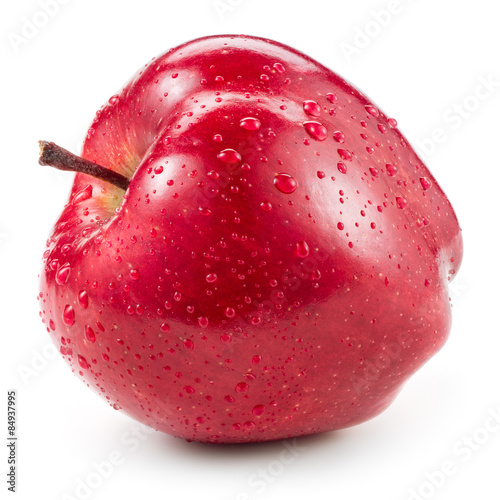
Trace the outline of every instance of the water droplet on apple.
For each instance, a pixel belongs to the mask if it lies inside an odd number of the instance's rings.
[[[90,184],[85,187],[77,192],[74,196],[71,203],[74,205],[78,204],[91,198],[93,190],[92,185],[91,186]]]
[[[349,151],[345,149],[338,149],[337,151],[341,158],[345,161],[352,161],[352,153]]]
[[[255,416],[259,416],[263,414],[265,411],[265,406],[261,404],[260,404],[253,407],[252,412]]]
[[[392,118],[388,118],[388,120],[387,120],[390,127],[394,129],[395,128],[396,128],[398,124],[396,119]]]
[[[241,162],[241,156],[236,150],[232,149],[225,149],[220,152],[217,156],[218,159],[224,163],[230,164],[234,164],[239,162],[240,160]]]
[[[243,424],[245,429],[250,431],[254,429],[256,426],[256,424],[255,423],[251,421],[248,421]]]
[[[62,317],[63,321],[66,326],[72,326],[75,322],[75,312],[72,306],[70,305],[66,305],[63,311],[63,313]]]
[[[333,137],[336,142],[343,143],[345,142],[345,135],[344,133],[339,131],[335,131],[333,134]]]
[[[379,110],[374,106],[370,104],[364,106],[367,112],[371,115],[375,117],[379,116]]]
[[[235,316],[235,312],[234,308],[230,307],[227,307],[225,311],[225,313],[226,317],[231,318],[233,318]]]
[[[267,201],[264,201],[260,203],[260,206],[263,211],[268,212],[272,210],[272,206],[271,202]]]
[[[280,173],[275,176],[274,180],[274,184],[277,189],[283,193],[287,194],[291,194],[296,190],[298,186],[297,182],[291,175],[284,173]]]
[[[314,121],[307,121],[303,123],[303,125],[309,135],[315,139],[319,141],[323,141],[328,137],[328,132],[325,126],[318,122]]]
[[[400,209],[404,209],[408,204],[408,201],[403,197],[396,197],[396,202],[397,204]]]
[[[277,62],[273,64],[273,68],[279,73],[283,73],[285,72],[285,68],[282,63]]]
[[[305,100],[303,103],[303,108],[306,113],[312,116],[318,117],[321,113],[321,108],[319,104],[316,101],[312,100]]]
[[[89,364],[88,363],[84,357],[80,355],[78,355],[78,362],[79,366],[83,369],[87,369],[89,368]]]
[[[208,327],[209,323],[209,321],[207,317],[201,317],[199,318],[198,319],[198,323],[201,328],[205,328]]]
[[[71,348],[62,346],[60,348],[60,353],[64,356],[68,355],[67,356],[71,357],[73,353]]]
[[[186,386],[185,385],[184,390],[187,394],[193,394],[195,391],[196,390],[192,387],[190,386]]]
[[[189,350],[193,350],[194,348],[194,343],[193,341],[189,339],[185,339],[183,342],[185,348]]]
[[[235,387],[235,391],[238,392],[245,392],[247,391],[249,387],[247,383],[245,382],[239,382]]]
[[[211,273],[206,276],[206,280],[208,283],[212,283],[216,282],[218,278],[216,273]]]
[[[432,182],[431,181],[428,177],[421,177],[420,180],[421,185],[424,191],[428,189],[432,186]]]
[[[298,257],[304,258],[308,256],[310,251],[309,246],[306,241],[301,241],[296,244],[296,253]]]
[[[84,290],[81,290],[79,294],[78,295],[78,304],[79,302],[81,308],[86,310],[89,305],[89,297],[88,293]]]
[[[226,333],[220,335],[220,341],[224,343],[227,343],[231,341],[231,335],[230,335]]]
[[[260,355],[256,355],[252,357],[252,362],[253,364],[257,364],[261,362],[262,358]]]
[[[369,170],[373,177],[378,177],[379,172],[377,168],[375,167],[370,167]]]
[[[396,166],[390,163],[387,163],[386,166],[386,170],[388,175],[390,176],[394,176],[397,172],[398,170]]]
[[[140,274],[138,270],[136,269],[130,269],[129,273],[130,277],[134,280],[138,280],[140,276]]]
[[[55,277],[56,283],[60,284],[58,285],[63,285],[67,283],[71,269],[69,263],[65,263],[65,264],[61,266],[57,272]]]
[[[337,167],[340,173],[346,174],[347,170],[347,168],[345,164],[341,162],[338,162]]]
[[[326,174],[322,171],[317,171],[317,177],[320,179],[322,179],[326,177]]]
[[[94,343],[96,339],[95,334],[93,330],[90,326],[91,325],[85,325],[85,336],[88,341],[92,343]]]
[[[338,100],[337,96],[333,93],[327,93],[326,96],[327,100],[332,103],[334,103],[338,101]]]
[[[256,118],[252,117],[247,117],[240,120],[239,126],[243,128],[250,131],[254,131],[259,130],[261,126],[261,122]]]

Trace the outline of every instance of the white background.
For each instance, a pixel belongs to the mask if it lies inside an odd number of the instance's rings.
[[[3,1],[0,44],[1,64],[0,298],[2,341],[2,436],[6,436],[6,390],[18,391],[18,499],[123,498],[238,500],[294,499],[391,500],[500,498],[500,423],[492,426],[492,415],[500,413],[498,214],[500,183],[500,11],[492,0],[468,2],[424,0],[301,1],[243,0],[154,1],[52,0],[58,11],[44,17],[41,0]],[[283,442],[241,446],[213,446],[191,443],[147,430],[112,409],[75,377],[54,350],[38,316],[37,279],[46,238],[67,198],[73,175],[38,166],[38,139],[52,140],[77,153],[96,110],[127,81],[136,70],[157,55],[189,39],[219,33],[242,33],[273,38],[298,48],[355,84],[389,115],[395,117],[408,140],[422,151],[422,156],[453,203],[464,231],[465,255],[463,266],[451,289],[454,319],[451,336],[445,347],[409,381],[395,403],[379,417],[351,429],[297,440],[293,460],[282,463]],[[7,447],[1,445],[2,478],[7,470]],[[26,22],[36,22],[41,26],[27,31]],[[112,471],[101,467],[114,458]],[[2,479],[2,498],[8,484]]]

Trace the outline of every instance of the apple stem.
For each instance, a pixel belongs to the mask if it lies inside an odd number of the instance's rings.
[[[101,180],[108,182],[126,191],[129,184],[129,179],[123,175],[110,169],[80,157],[59,146],[52,142],[43,141],[39,141],[40,149],[39,164],[53,167],[61,170],[78,172],[90,175]]]

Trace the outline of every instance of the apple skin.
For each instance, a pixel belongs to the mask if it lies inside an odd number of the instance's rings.
[[[85,174],[77,173],[69,199],[46,244],[39,297],[42,321],[73,372],[117,409],[158,430],[190,440],[217,443],[260,442],[340,429],[364,422],[387,408],[408,378],[445,344],[452,321],[447,285],[460,266],[462,255],[461,231],[452,207],[439,185],[391,120],[358,90],[316,61],[278,42],[247,36],[212,36],[188,42],[151,61],[98,112],[85,141],[81,156],[131,177],[127,192]]]

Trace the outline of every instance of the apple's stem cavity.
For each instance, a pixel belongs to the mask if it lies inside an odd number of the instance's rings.
[[[110,183],[126,191],[129,184],[129,179],[123,175],[117,172],[75,155],[52,142],[43,141],[39,141],[40,149],[39,164],[53,167],[61,170],[78,172],[87,174],[99,179]]]

